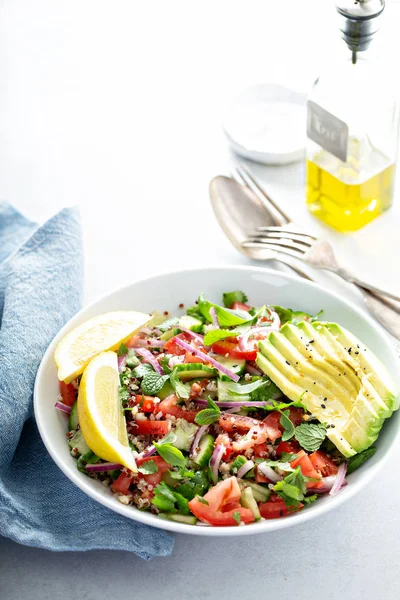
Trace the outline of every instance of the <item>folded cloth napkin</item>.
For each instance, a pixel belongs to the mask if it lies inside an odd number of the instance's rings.
[[[58,551],[73,551],[105,548],[132,551],[147,559],[170,554],[174,539],[166,532],[131,521],[94,502],[68,480],[51,459],[40,438],[33,416],[33,390],[36,373],[44,351],[61,326],[79,309],[82,297],[82,254],[79,218],[76,209],[64,209],[41,227],[26,219],[7,204],[0,204],[0,534],[22,544]]]

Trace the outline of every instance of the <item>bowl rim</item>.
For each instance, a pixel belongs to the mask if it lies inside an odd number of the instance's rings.
[[[158,278],[213,271],[243,272],[282,277],[290,282],[298,282],[308,288],[321,290],[340,302],[346,304],[349,309],[357,312],[384,341],[395,361],[399,359],[392,342],[385,330],[364,311],[345,297],[315,282],[301,278],[297,275],[271,268],[242,265],[223,265],[217,265],[182,269],[161,273],[142,279],[134,280],[127,284],[117,287],[82,307],[57,333],[48,346],[40,363],[36,376],[33,395],[34,415],[42,441],[51,457],[66,477],[87,495],[107,508],[132,520],[157,528],[179,533],[194,535],[225,537],[244,535],[252,535],[289,528],[315,518],[341,505],[360,491],[368,484],[389,459],[400,436],[399,427],[387,451],[373,464],[363,472],[362,478],[343,489],[341,493],[331,498],[329,503],[314,503],[312,511],[304,510],[297,512],[282,519],[263,520],[243,527],[233,526],[221,527],[205,526],[196,526],[160,519],[155,515],[141,511],[132,506],[124,505],[117,501],[112,495],[104,496],[97,491],[96,487],[91,485],[91,479],[82,479],[77,469],[70,469],[58,455],[47,435],[46,429],[42,422],[39,395],[39,387],[45,366],[52,357],[54,346],[65,333],[78,322],[82,314],[109,297],[122,292],[131,286],[149,282]]]

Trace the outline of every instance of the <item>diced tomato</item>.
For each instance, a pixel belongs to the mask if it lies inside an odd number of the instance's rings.
[[[224,454],[223,457],[222,457],[224,461],[227,461],[233,452],[232,443],[229,437],[226,433],[223,433],[218,435],[215,441],[215,446],[221,445],[225,446],[226,449]]]
[[[242,452],[256,445],[263,444],[268,439],[272,441],[280,437],[281,432],[265,423],[256,419],[239,415],[222,414],[219,419],[219,424],[221,428],[229,433],[248,433],[241,440],[235,440],[232,444],[233,452]]]
[[[200,363],[204,364],[206,362],[195,354],[191,352],[186,352],[185,354],[184,363]],[[203,351],[204,351],[202,347],[201,349]]]
[[[262,443],[264,444],[258,444],[254,446],[254,456],[260,458],[264,458],[268,457],[269,453],[266,443]]]
[[[193,424],[196,416],[199,411],[197,410],[184,410],[181,406],[177,405],[177,397],[173,394],[169,396],[158,405],[157,410],[161,411],[165,415],[169,414],[177,418],[181,418]]]
[[[274,411],[269,413],[267,417],[264,419],[264,423],[273,428],[279,430],[279,436],[277,437],[280,437],[283,430],[282,425],[281,427],[280,420],[282,415],[278,411]]]
[[[137,395],[135,399],[135,404],[139,405],[142,411],[150,413],[154,412],[156,405],[154,402],[154,397],[150,396],[147,396]]]
[[[129,475],[124,471],[123,470],[114,483],[112,483],[110,487],[111,487],[114,492],[118,492],[126,495],[132,482],[132,479],[130,475]]]
[[[297,453],[299,449],[299,445],[297,441],[295,440],[289,440],[291,441],[280,442],[276,448],[276,452],[279,457],[282,453],[286,453],[295,454]]]
[[[167,472],[171,468],[169,464],[159,456],[148,456],[150,457],[139,459],[137,461],[137,466],[139,467],[145,463],[149,461],[154,461],[158,468],[158,471],[152,474],[146,475],[140,474],[140,477],[146,481],[150,485],[154,487],[160,483],[162,479],[163,473]]]
[[[170,426],[167,421],[161,421],[145,419],[146,420],[138,420],[130,423],[132,433],[139,435],[149,435],[156,436],[165,435],[169,432]]]
[[[305,477],[309,477],[313,479],[317,480],[321,479],[321,475],[314,467],[310,459],[310,458],[304,450],[297,451],[298,458],[291,462],[290,464],[292,468],[296,468],[299,466],[302,473]],[[317,488],[323,486],[322,482],[318,481],[308,481],[306,485],[309,488]]]
[[[318,450],[309,456],[311,462],[316,471],[318,471],[323,477],[327,477],[332,475],[336,475],[338,471],[337,465],[322,451]]]
[[[196,517],[202,521],[217,526],[234,526],[238,524],[233,516],[235,512],[239,513],[241,518],[241,522],[249,523],[254,521],[254,516],[251,510],[240,505],[240,500],[241,492],[236,477],[231,477],[221,481],[207,492],[204,497],[207,503],[203,503],[196,497],[189,502],[189,508]]]
[[[293,508],[291,510],[279,496],[274,494],[270,498],[267,503],[259,503],[259,508],[261,516],[266,519],[270,519],[283,517],[293,512]],[[300,503],[296,510],[300,510],[304,505]]]
[[[242,415],[226,414],[222,414],[219,419],[219,424],[221,428],[225,431],[229,433],[244,433],[248,431],[253,427],[257,425],[261,425],[263,423],[261,421]]]
[[[60,382],[60,395],[61,393],[63,403],[71,407],[75,403],[77,396],[77,392],[75,388],[72,383],[66,384],[65,382],[61,381]]]
[[[190,392],[190,398],[195,398],[199,396],[207,386],[209,384],[209,380],[207,379],[203,379],[200,381],[196,381],[191,385]]]
[[[257,483],[270,483],[270,480],[264,475],[259,471],[258,467],[256,467],[255,474],[255,479]]]
[[[164,348],[164,353],[176,355],[182,355],[182,356],[186,354],[186,350],[182,348],[176,343],[176,339],[178,338],[188,343],[192,342],[192,338],[188,333],[183,332],[173,337],[165,343]]]
[[[237,310],[250,311],[251,308],[252,307],[247,304],[239,302],[234,302],[230,308],[234,310]]]
[[[223,356],[227,355],[232,358],[242,359],[252,361],[256,359],[257,354],[257,350],[245,351],[241,351],[239,345],[226,340],[222,340],[217,342],[212,345],[212,350],[216,353]]]

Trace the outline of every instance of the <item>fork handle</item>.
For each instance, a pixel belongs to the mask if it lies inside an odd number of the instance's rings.
[[[330,269],[337,274],[345,280],[358,286],[363,289],[371,292],[375,295],[388,298],[400,302],[400,297],[390,292],[385,291],[359,279],[351,273],[342,267],[338,267],[337,269]]]

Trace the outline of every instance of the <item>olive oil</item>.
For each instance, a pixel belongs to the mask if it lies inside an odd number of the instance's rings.
[[[341,163],[332,156],[332,160],[320,160],[324,157],[322,152],[320,156],[307,161],[307,204],[309,209],[314,215],[328,224],[335,229],[342,232],[358,230],[374,219],[391,205],[393,198],[394,187],[395,167],[394,163],[389,164],[382,155],[378,157],[376,151],[373,160],[378,169],[381,162],[386,162],[386,167],[373,174],[359,171],[354,167]]]

